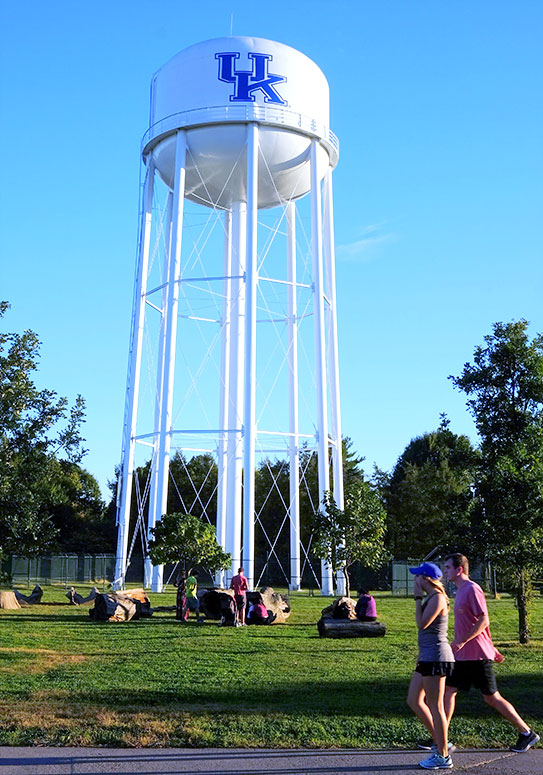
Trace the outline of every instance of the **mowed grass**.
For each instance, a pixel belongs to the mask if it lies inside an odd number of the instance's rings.
[[[409,748],[425,732],[405,705],[405,695],[417,652],[412,600],[377,594],[378,616],[388,624],[385,639],[319,639],[315,624],[329,600],[299,592],[290,596],[293,612],[287,624],[268,627],[219,628],[215,622],[180,624],[171,613],[157,613],[150,619],[120,624],[94,623],[88,617],[88,607],[69,606],[63,588],[46,587],[42,605],[0,612],[0,745],[62,745],[236,747],[316,747]],[[517,614],[511,599],[489,600],[494,640],[507,659],[496,667],[501,691],[533,727],[543,730],[543,601],[537,601],[533,623],[533,641],[526,647],[516,643]],[[477,692],[460,698],[450,735],[458,745],[500,747],[515,740],[515,731],[485,706]],[[174,592],[151,596],[152,605],[173,605]]]

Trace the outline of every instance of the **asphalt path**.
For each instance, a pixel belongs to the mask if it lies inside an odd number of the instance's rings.
[[[405,775],[424,772],[418,766],[418,762],[429,754],[424,752],[404,751],[222,749],[150,749],[0,747],[0,775],[183,775],[228,775],[232,773],[247,775],[353,775],[357,773],[401,773]],[[497,749],[479,750],[459,750],[453,754],[454,770],[475,775],[543,775],[543,748],[519,754]]]

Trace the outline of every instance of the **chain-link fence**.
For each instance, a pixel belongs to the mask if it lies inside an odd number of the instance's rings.
[[[80,555],[72,554],[60,554],[33,558],[29,558],[12,555],[6,563],[6,570],[11,575],[13,585],[54,584],[63,584],[67,586],[76,582],[81,583],[93,583],[104,587],[114,578],[115,562],[115,554]]]

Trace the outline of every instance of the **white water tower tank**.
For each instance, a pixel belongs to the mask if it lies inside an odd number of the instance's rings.
[[[245,154],[247,122],[258,121],[260,133],[260,160],[258,182],[258,209],[273,207],[285,201],[299,198],[310,191],[310,151],[311,137],[319,138],[318,160],[319,178],[323,178],[328,168],[335,167],[338,157],[337,140],[329,131],[329,86],[320,68],[304,54],[284,44],[255,37],[238,37],[210,40],[194,45],[177,54],[154,75],[151,88],[150,127],[144,138],[143,156],[147,160],[151,151],[159,176],[173,189],[176,129],[187,129],[187,157],[185,197],[201,204],[228,209],[234,201],[246,201],[246,168],[237,161]]]
[[[331,457],[334,499],[343,508],[343,486],[335,282],[332,174],[338,160],[338,141],[329,128],[329,87],[321,69],[302,53],[286,45],[257,37],[232,37],[203,41],[180,52],[156,72],[152,80],[150,119],[141,147],[146,170],[143,188],[117,513],[119,527],[115,587],[123,587],[136,535],[129,550],[129,527],[137,449],[148,456],[141,463],[149,475],[137,499],[138,524],[143,545],[167,510],[171,455],[175,449],[187,459],[207,452],[214,463],[207,474],[217,479],[213,498],[204,504],[196,487],[194,501],[205,509],[202,515],[217,526],[217,540],[233,558],[231,568],[215,582],[228,585],[242,562],[251,586],[258,586],[278,539],[272,536],[265,566],[255,554],[254,528],[263,529],[256,507],[255,470],[273,455],[287,456],[290,489],[277,529],[289,524],[290,552],[284,575],[292,589],[299,589],[309,549],[303,545],[300,524],[300,492],[310,485],[304,480],[309,455],[316,455],[319,467],[315,508],[331,486],[329,461]],[[163,568],[145,559],[145,583],[155,591],[163,590]],[[321,570],[322,594],[333,594],[332,569],[324,563]],[[187,219],[188,210],[198,211],[198,228]],[[211,209],[200,222],[200,205]],[[142,530],[147,512],[147,533]]]

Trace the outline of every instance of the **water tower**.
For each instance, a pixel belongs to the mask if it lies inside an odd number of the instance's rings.
[[[338,161],[338,141],[329,129],[329,88],[323,73],[310,58],[286,45],[254,37],[231,37],[204,41],[178,53],[152,79],[149,129],[143,139],[142,205],[131,334],[121,466],[118,493],[118,541],[115,584],[122,587],[137,531],[129,544],[130,509],[135,485],[143,553],[151,529],[166,511],[173,451],[185,465],[195,455],[213,462],[216,486],[204,504],[201,485],[195,489],[197,506],[216,525],[218,542],[233,555],[232,569],[217,581],[226,584],[242,563],[252,586],[261,580],[255,574],[254,535],[262,527],[255,501],[255,471],[268,466],[270,486],[277,490],[281,455],[288,465],[288,495],[277,496],[279,529],[289,532],[289,566],[283,573],[291,588],[298,588],[309,549],[300,536],[300,492],[304,493],[304,466],[313,454],[317,460],[319,502],[330,487],[330,457],[336,503],[343,504],[332,193],[332,172]],[[145,581],[156,592],[163,588],[163,569],[146,562]],[[144,486],[133,476],[139,455],[150,461]],[[334,594],[331,570],[322,564],[322,594]],[[267,528],[267,557],[273,559],[277,542]],[[206,513],[211,502],[217,515]]]

